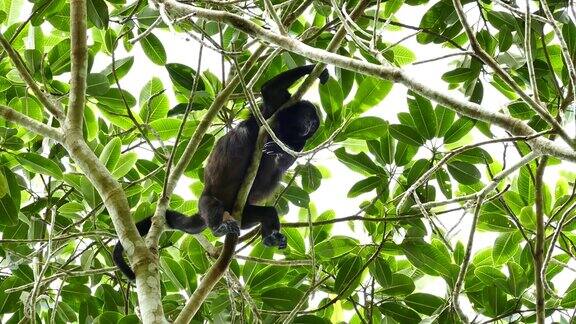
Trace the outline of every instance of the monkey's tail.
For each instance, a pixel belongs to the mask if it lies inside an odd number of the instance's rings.
[[[176,211],[170,210],[166,210],[165,214],[167,227],[175,230],[179,230],[191,234],[197,234],[202,232],[206,228],[206,224],[202,217],[198,213],[193,215],[190,217]],[[123,255],[124,249],[119,240],[113,251],[113,260],[120,270],[123,273],[131,280],[135,280],[135,274],[126,261]],[[136,226],[141,236],[146,235],[150,229],[152,216],[151,216],[137,223]]]
[[[115,246],[113,253],[113,260],[120,270],[130,281],[135,280],[135,274],[125,260],[123,256],[123,251],[124,251],[123,247],[120,242],[119,240]]]

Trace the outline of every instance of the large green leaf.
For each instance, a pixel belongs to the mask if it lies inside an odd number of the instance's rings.
[[[446,132],[444,136],[444,143],[447,144],[453,143],[459,140],[471,131],[475,124],[475,121],[471,119],[462,117],[452,124],[450,128]]]
[[[492,252],[492,257],[495,264],[498,265],[505,263],[514,256],[519,249],[520,248],[519,244],[522,240],[522,237],[520,233],[515,231],[516,232],[508,232],[502,233],[496,240]]]
[[[346,152],[345,148],[339,148],[334,152],[339,161],[347,166],[354,171],[359,172],[365,174],[377,174],[381,172],[381,170],[366,154],[362,152],[358,154],[350,154]]]
[[[366,140],[376,139],[382,137],[386,135],[388,130],[388,124],[383,119],[376,117],[359,117],[361,118],[354,119],[351,123],[347,125],[346,129],[343,131],[342,136],[346,138],[353,138],[357,139]]]
[[[353,100],[348,105],[349,109],[357,113],[363,113],[376,105],[385,98],[392,88],[393,83],[387,80],[371,77],[365,77],[359,85]]]
[[[458,182],[463,184],[470,185],[475,183],[479,181],[481,177],[479,170],[472,164],[460,161],[452,161],[447,164],[448,171],[454,178]]]
[[[21,164],[23,168],[30,172],[35,173],[39,173],[51,176],[57,179],[62,179],[62,171],[59,166],[55,162],[40,155],[35,153],[21,153],[16,156],[16,158]]]
[[[102,0],[88,0],[86,5],[87,7],[87,12],[88,20],[95,25],[98,29],[106,29],[108,26],[109,16],[108,9],[106,3]]]
[[[265,291],[261,294],[261,298],[264,306],[264,308],[268,309],[284,311],[288,311],[293,309],[298,303],[303,296],[303,292],[295,288],[289,287],[279,287],[275,288],[272,288]]]
[[[395,124],[389,126],[390,134],[396,139],[406,144],[418,147],[424,144],[425,140],[422,136],[417,130],[410,126],[402,124]]]
[[[334,282],[334,290],[343,298],[347,298],[358,286],[362,278],[362,274],[361,272],[363,265],[363,261],[361,257],[357,256],[352,256],[342,260],[338,264],[338,272],[336,278]]]
[[[434,138],[437,132],[437,127],[436,116],[432,107],[431,102],[427,99],[416,93],[410,91],[408,94],[408,107],[416,128],[420,133],[420,135],[426,139],[430,139]],[[406,144],[412,144],[411,142]]]
[[[340,84],[336,79],[330,78],[327,83],[319,87],[320,98],[321,104],[328,117],[334,120],[338,120],[343,106],[344,96]]]
[[[165,65],[167,60],[166,52],[162,43],[153,33],[150,33],[144,37],[140,41],[140,43],[144,52],[149,59],[154,63],[158,65]],[[144,32],[142,29],[140,32]]]

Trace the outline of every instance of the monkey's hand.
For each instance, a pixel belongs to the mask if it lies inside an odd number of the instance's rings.
[[[275,230],[271,233],[271,234],[263,238],[263,241],[264,245],[269,247],[276,246],[279,248],[277,249],[283,249],[287,247],[287,241],[285,236],[281,233]]]
[[[319,77],[320,82],[321,84],[325,84],[329,79],[330,76],[327,69],[324,69],[321,73]]]
[[[284,152],[281,147],[272,140],[267,142],[266,142],[263,148],[263,153],[270,156],[277,156],[283,154]]]
[[[218,237],[223,236],[229,234],[233,234],[237,236],[241,235],[240,234],[240,229],[237,221],[226,211],[223,214],[223,218],[222,223],[217,227],[213,229],[213,234]]]

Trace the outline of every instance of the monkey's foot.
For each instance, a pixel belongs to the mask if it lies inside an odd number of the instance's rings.
[[[218,237],[223,236],[229,234],[234,234],[238,236],[240,235],[240,229],[236,220],[232,219],[228,220],[226,220],[222,222],[222,224],[212,230],[213,234]]]
[[[280,249],[283,249],[287,247],[287,240],[285,236],[281,233],[277,231],[273,231],[271,234],[263,238],[263,241],[264,245],[269,247],[276,246]]]

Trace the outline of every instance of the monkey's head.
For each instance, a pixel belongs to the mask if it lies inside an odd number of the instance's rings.
[[[278,113],[277,126],[279,132],[285,140],[300,141],[305,140],[313,136],[319,126],[320,122],[316,108],[313,104],[305,100],[301,100],[284,109]]]

